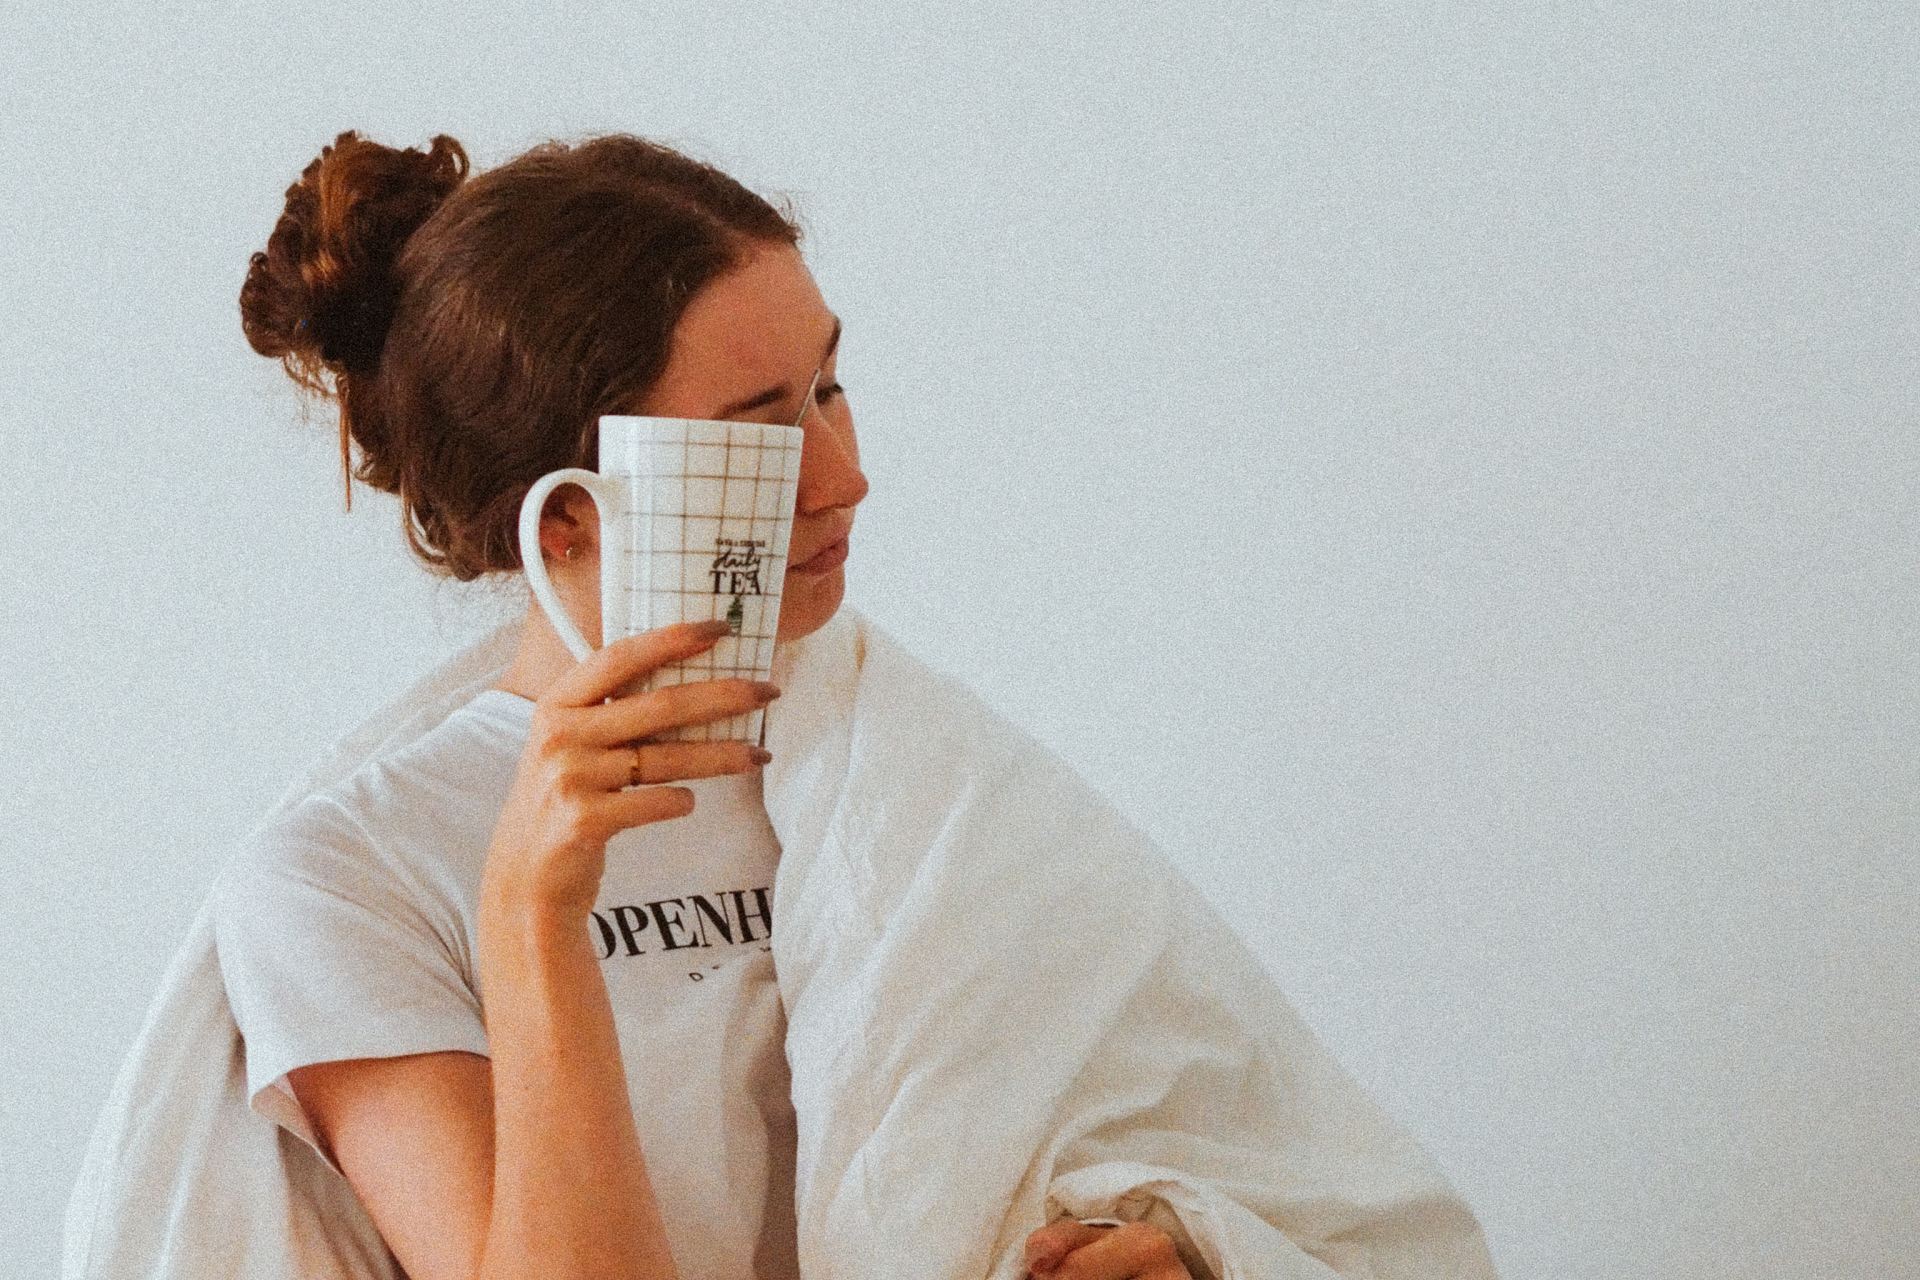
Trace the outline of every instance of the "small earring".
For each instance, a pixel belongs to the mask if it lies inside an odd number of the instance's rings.
[[[569,542],[564,549],[564,557],[569,560],[573,559],[575,552],[575,545]]]

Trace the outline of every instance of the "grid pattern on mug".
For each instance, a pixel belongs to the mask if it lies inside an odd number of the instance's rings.
[[[643,688],[722,678],[764,679],[770,672],[801,452],[796,433],[784,428],[741,431],[757,425],[688,422],[680,430],[632,439],[634,450],[652,450],[652,459],[621,459],[616,469],[631,477],[623,522],[632,535],[613,571],[628,595],[621,635],[680,622],[727,618],[737,605],[736,631],[699,654],[650,675]],[[765,711],[755,711],[721,720],[676,727],[651,736],[659,741],[704,741],[759,737]]]

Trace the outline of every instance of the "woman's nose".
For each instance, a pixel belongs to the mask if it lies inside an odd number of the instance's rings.
[[[816,421],[809,423],[802,450],[802,457],[796,497],[796,510],[808,513],[835,506],[853,507],[867,495],[869,483],[860,468],[851,425],[841,431],[814,410]]]

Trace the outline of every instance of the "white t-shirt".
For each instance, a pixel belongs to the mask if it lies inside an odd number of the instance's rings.
[[[490,687],[424,735],[374,760],[251,833],[214,884],[214,928],[221,967],[244,1042],[251,1106],[321,1151],[285,1079],[293,1067],[330,1060],[456,1050],[488,1054],[477,965],[476,903],[491,836],[525,748],[534,703]],[[589,929],[609,989],[639,1136],[679,1270],[689,1280],[794,1280],[798,1273],[793,1206],[795,1127],[784,1042],[786,1025],[768,943],[779,842],[765,814],[758,773],[687,780],[697,799],[691,815],[618,832],[608,843],[603,881]]]

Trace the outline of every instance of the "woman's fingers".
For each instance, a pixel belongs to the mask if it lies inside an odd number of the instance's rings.
[[[1065,1218],[1030,1235],[1026,1246],[1030,1273],[1058,1280],[1192,1280],[1167,1232],[1140,1220],[1117,1227],[1093,1227]]]
[[[575,665],[554,682],[542,700],[564,707],[590,707],[598,704],[649,671],[691,657],[712,647],[723,633],[722,624],[703,622],[673,624],[622,638],[603,646]]]
[[[589,776],[600,790],[610,791],[634,785],[653,785],[684,780],[742,773],[763,763],[764,751],[752,743],[736,739],[703,742],[634,743],[612,748],[573,747],[580,759],[574,776]],[[635,784],[632,772],[637,753],[640,780]]]
[[[674,728],[716,721],[758,710],[779,694],[769,682],[728,677],[667,684],[644,692],[620,693],[641,683],[654,671],[707,651],[726,631],[726,623],[677,623],[623,638],[591,654],[561,676],[537,702],[534,735],[600,748],[632,743]]]
[[[772,684],[743,678],[725,677],[662,686],[650,691],[619,698],[604,705],[569,710],[575,739],[599,745],[613,745],[640,740],[672,728],[716,721],[765,707],[775,695]]]
[[[1072,1251],[1101,1237],[1116,1228],[1091,1226],[1065,1216],[1031,1233],[1027,1239],[1025,1249],[1026,1265],[1034,1276],[1050,1275]]]

